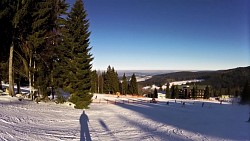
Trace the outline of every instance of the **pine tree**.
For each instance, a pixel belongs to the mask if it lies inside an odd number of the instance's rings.
[[[14,9],[12,8],[14,4],[14,1],[2,0],[0,2],[0,32],[0,47],[1,49],[0,54],[1,58],[0,60],[1,64],[2,62],[4,63],[8,61],[9,50],[12,40],[13,33],[12,28],[12,21],[14,13]]]
[[[32,33],[29,37],[28,41],[27,46],[29,46],[29,66],[31,70],[29,76],[29,82],[32,78],[35,82],[29,84],[39,88],[40,93],[45,97],[47,97],[48,90],[47,87],[51,86],[53,91],[55,86],[59,86],[62,80],[59,76],[58,73],[60,69],[58,62],[62,61],[63,52],[60,45],[62,44],[63,38],[61,29],[65,24],[65,19],[61,18],[61,16],[66,14],[67,6],[64,0],[52,0],[50,1],[39,1],[34,4],[34,10],[32,15],[33,19],[32,29]],[[52,99],[54,96],[54,92],[52,91]],[[64,21],[64,23],[61,22]]]
[[[165,98],[166,96],[166,98],[170,98],[170,87],[169,89],[170,84],[168,83],[167,83],[166,92]]]
[[[128,87],[127,78],[125,75],[125,74],[124,72],[122,79],[122,94],[126,95],[127,93],[127,88],[128,90],[127,85]]]
[[[209,94],[209,88],[210,87],[206,86],[204,94],[204,99],[209,99],[210,95]]]
[[[173,84],[171,87],[171,99],[174,99],[175,97],[175,86]]]
[[[1,34],[6,37],[0,37],[7,40],[3,42],[5,44],[3,50],[4,54],[8,49],[9,51],[9,93],[10,95],[14,95],[14,80],[20,80],[18,79],[14,79],[14,74],[18,74],[17,75],[19,79],[23,74],[25,77],[25,72],[21,69],[23,68],[27,68],[26,61],[24,57],[23,58],[23,53],[21,49],[26,38],[30,31],[31,23],[32,25],[31,18],[31,13],[33,1],[31,0],[21,0],[11,1],[3,0],[0,4],[1,4],[0,15],[1,24],[4,28],[3,33],[6,32],[6,34]],[[4,58],[7,55],[3,55]],[[19,66],[22,65],[22,67]]]
[[[119,92],[119,81],[118,74],[115,70],[113,66],[112,71],[112,79],[111,77],[112,81],[112,89],[115,94],[117,93],[115,92]]]
[[[248,81],[246,81],[242,91],[241,94],[241,103],[244,104],[249,103],[250,105],[250,86]]]
[[[156,87],[154,90],[153,98],[158,98],[158,93]]]
[[[174,90],[175,90],[174,94],[174,98],[179,98],[179,90],[177,84],[175,88]]]
[[[95,70],[91,72],[91,92],[94,93],[103,93],[103,73],[99,71],[98,71]]]
[[[110,82],[108,78],[109,78],[107,73],[104,71],[102,75],[103,77],[103,93],[107,93],[106,94],[110,93],[110,86],[109,82]]]
[[[172,99],[177,98],[179,98],[179,92],[177,84],[176,86],[174,85],[172,85],[171,90],[172,93],[171,96]]]
[[[137,80],[135,74],[133,74],[130,81],[130,88],[131,94],[138,94],[138,87]]]
[[[104,80],[103,75],[104,77],[103,73],[98,73],[98,93],[104,93],[103,89],[104,85]]]
[[[1,62],[0,63],[0,80],[2,80],[3,80],[6,81],[8,76],[8,71],[7,62],[3,62],[5,61]],[[1,85],[1,83],[2,81],[0,83],[0,87]]]
[[[71,10],[67,19],[67,21],[66,28],[68,32],[67,35],[68,41],[72,41],[67,43],[71,48],[69,57],[68,62],[68,67],[67,71],[68,77],[66,88],[71,94],[70,101],[74,103],[76,106],[74,107],[80,109],[84,108],[88,108],[88,106],[91,102],[92,94],[90,93],[91,85],[91,75],[90,77],[91,69],[92,65],[91,64],[92,59],[93,61],[92,55],[88,52],[92,49],[89,46],[89,40],[90,32],[88,31],[89,25],[89,23],[87,19],[87,14],[85,9],[84,8],[84,4],[82,0],[76,0],[76,1]]]
[[[128,89],[127,94],[133,94],[131,87],[131,82],[129,82],[127,86]]]
[[[1,47],[0,56],[1,56],[0,63],[0,90],[2,90],[2,85],[1,81],[3,80],[7,80],[8,72],[7,65],[9,50],[12,40],[12,20],[11,20],[13,16],[11,6],[7,6],[9,5],[13,5],[13,2],[9,2],[9,4],[7,0],[4,0],[0,1],[0,32],[0,49]]]
[[[103,90],[104,88],[104,93],[113,94],[112,83],[113,83],[112,80],[112,70],[110,65],[109,65],[106,72],[103,73],[104,83]]]
[[[95,70],[91,72],[91,92],[93,93],[97,93],[98,91],[98,75],[96,70]]]
[[[116,94],[114,93],[119,92],[119,81],[117,72],[115,71],[114,67],[111,68],[110,64],[107,69],[107,72],[104,72],[104,77],[103,75],[104,80],[104,84],[103,88],[105,93]]]
[[[194,86],[193,85],[192,92],[192,98],[195,99],[196,99],[197,95],[196,89],[198,89]]]

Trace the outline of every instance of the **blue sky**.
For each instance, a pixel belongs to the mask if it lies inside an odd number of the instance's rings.
[[[85,7],[88,13],[88,18],[90,22],[90,29],[91,33],[90,40],[92,48],[91,52],[94,58],[93,65],[93,69],[102,70],[106,70],[109,64],[117,70],[216,70],[250,66],[250,10],[250,4],[249,0],[85,0]],[[75,0],[66,0],[72,4]]]

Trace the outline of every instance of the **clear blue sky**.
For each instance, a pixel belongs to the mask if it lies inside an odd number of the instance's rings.
[[[93,69],[102,70],[106,70],[109,64],[117,70],[216,70],[250,66],[250,0],[85,0],[85,8],[88,13],[88,18],[90,22],[90,29],[91,33],[90,40],[92,48],[91,52],[94,58],[93,65]],[[66,0],[72,4],[75,0]]]

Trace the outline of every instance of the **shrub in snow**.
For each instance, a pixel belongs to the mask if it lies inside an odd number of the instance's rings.
[[[60,94],[59,93],[56,99],[56,103],[62,103],[66,102],[66,99]]]
[[[69,100],[71,102],[75,104],[74,108],[75,107],[77,109],[81,109],[85,108],[85,109],[89,108],[88,105],[92,102],[91,98],[93,97],[93,94],[88,94],[80,95],[72,94]]]

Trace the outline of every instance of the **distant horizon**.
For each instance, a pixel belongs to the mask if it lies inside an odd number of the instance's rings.
[[[186,71],[189,72],[205,72],[220,71],[233,69],[240,68],[246,68],[244,67],[236,67],[234,68],[223,69],[215,70],[117,70],[114,68],[115,70],[118,74],[118,76],[122,76],[125,73],[126,76],[131,76],[132,74],[143,75],[156,75],[169,73],[182,72]],[[103,72],[108,70],[95,70],[98,71]],[[250,67],[250,66],[246,66],[246,67]]]
[[[113,67],[114,67],[115,71],[212,71],[227,70],[231,69],[242,68],[249,67],[250,65],[248,66],[242,66],[230,68],[220,69],[213,70],[213,69],[196,70],[190,69],[116,69],[115,66],[110,66]],[[93,69],[91,70],[102,71],[106,71],[108,67],[108,65],[106,69]]]

